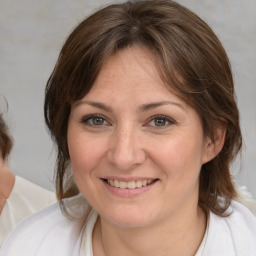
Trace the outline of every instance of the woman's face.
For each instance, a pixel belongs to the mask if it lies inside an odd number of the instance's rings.
[[[181,214],[188,214],[197,208],[199,184],[199,175],[202,164],[209,160],[207,146],[207,140],[204,136],[199,115],[187,104],[168,90],[164,85],[154,64],[154,58],[147,50],[134,47],[119,51],[108,59],[104,65],[92,89],[85,97],[73,104],[69,118],[68,133],[68,144],[72,167],[77,185],[83,195],[105,220],[122,227],[137,227],[153,224]]]

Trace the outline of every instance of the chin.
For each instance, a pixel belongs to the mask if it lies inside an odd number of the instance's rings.
[[[113,225],[120,228],[135,228],[144,227],[148,225],[153,222],[152,214],[150,218],[150,216],[144,213],[124,210],[120,211],[119,211],[116,213],[112,212],[110,215],[100,214],[100,216]]]

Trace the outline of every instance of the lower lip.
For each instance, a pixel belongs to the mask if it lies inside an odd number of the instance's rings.
[[[146,186],[138,188],[131,189],[125,188],[127,189],[123,189],[115,187],[114,187],[110,185],[104,181],[102,180],[103,183],[108,190],[109,191],[113,194],[122,197],[129,198],[137,196],[142,194],[151,189],[157,182],[157,181],[154,182]]]

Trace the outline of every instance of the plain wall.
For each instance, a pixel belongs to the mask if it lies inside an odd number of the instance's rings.
[[[105,0],[66,0],[58,1],[46,0],[36,1],[30,0],[8,1],[0,0],[0,92],[8,101],[9,106],[8,113],[4,115],[8,122],[15,144],[10,160],[11,169],[17,174],[24,177],[46,188],[53,189],[52,181],[55,158],[54,149],[49,136],[46,131],[43,118],[43,112],[44,90],[46,82],[54,66],[60,49],[65,39],[78,22],[98,7],[112,2]],[[256,198],[256,173],[255,169],[256,151],[256,88],[255,84],[256,78],[256,0],[221,0],[217,1],[207,0],[179,0],[178,2],[192,9],[211,26],[222,42],[230,58],[233,70],[238,104],[241,115],[241,122],[244,138],[244,146],[241,162],[237,161],[233,168],[234,175],[239,184],[247,186]],[[0,108],[5,111],[6,107],[2,96],[0,96]]]

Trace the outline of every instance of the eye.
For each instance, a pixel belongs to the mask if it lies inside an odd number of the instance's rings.
[[[108,125],[108,123],[105,118],[99,115],[91,115],[86,117],[85,117],[80,121],[84,124],[86,124],[90,126],[99,126]]]
[[[166,127],[172,124],[174,124],[174,121],[167,117],[162,115],[156,115],[158,116],[154,116],[148,123],[149,126],[157,127],[162,128]]]

